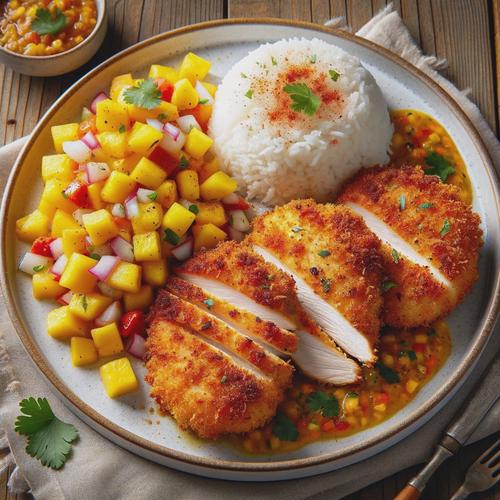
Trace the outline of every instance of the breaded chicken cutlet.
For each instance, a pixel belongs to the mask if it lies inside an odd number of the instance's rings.
[[[362,217],[368,226],[383,241],[382,250],[386,275],[384,286],[384,322],[390,325],[400,327],[427,325],[447,315],[464,297],[478,277],[477,265],[482,239],[479,216],[459,199],[458,190],[455,186],[442,183],[437,176],[425,175],[421,167],[376,167],[361,171],[344,189],[338,197],[338,202],[344,204]]]

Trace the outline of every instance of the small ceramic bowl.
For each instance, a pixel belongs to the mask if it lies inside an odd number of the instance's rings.
[[[107,29],[107,23],[106,0],[96,0],[97,20],[95,27],[88,37],[79,44],[67,51],[47,56],[28,56],[10,51],[0,46],[0,62],[11,68],[15,71],[27,75],[44,77],[60,75],[74,70],[86,63],[97,51],[103,42]]]

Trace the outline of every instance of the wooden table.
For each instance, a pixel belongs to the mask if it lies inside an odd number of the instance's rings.
[[[382,7],[386,5],[387,0],[129,0],[108,0],[110,28],[104,46],[92,62],[75,73],[55,78],[32,78],[14,73],[0,65],[0,146],[30,132],[45,111],[60,94],[90,68],[119,50],[158,33],[182,26],[207,20],[231,17],[275,17],[306,20],[321,24],[334,16],[344,16],[354,32],[366,22]],[[497,136],[500,132],[500,88],[499,84],[500,52],[500,0],[393,0],[393,4],[403,18],[411,33],[426,53],[447,59],[449,66],[443,73],[461,89],[471,88],[471,95]],[[469,447],[458,457],[447,462],[432,479],[424,497],[433,500],[448,498],[459,485],[468,466],[494,439],[490,438]],[[390,499],[399,491],[418,468],[411,468],[379,482],[349,497],[349,499]],[[27,497],[23,495],[9,495],[6,490],[7,473],[0,477],[0,500]],[[500,486],[484,495],[480,498],[500,500]]]

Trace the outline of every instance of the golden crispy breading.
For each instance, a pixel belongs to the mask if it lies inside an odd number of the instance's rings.
[[[369,363],[374,361],[374,348],[381,324],[380,319],[382,300],[380,288],[381,282],[381,273],[380,242],[367,228],[362,219],[345,207],[330,204],[322,205],[310,200],[300,200],[291,202],[257,218],[253,223],[253,230],[248,239],[249,244],[259,247],[263,247],[306,283],[314,292],[336,310],[359,332],[365,337],[372,348],[372,352],[364,361]],[[341,340],[335,340],[342,346]]]
[[[427,268],[410,262],[407,256],[395,254],[392,248],[386,244],[382,245],[385,267],[387,274],[386,283],[397,285],[386,291],[384,319],[387,324],[402,327],[408,327],[428,324],[448,314],[463,298],[478,277],[477,265],[482,239],[479,216],[460,200],[455,186],[442,183],[437,176],[425,175],[421,167],[386,168],[378,167],[361,171],[345,188],[337,200],[342,203],[353,203],[367,210],[387,225],[449,281],[451,287],[437,280]]]

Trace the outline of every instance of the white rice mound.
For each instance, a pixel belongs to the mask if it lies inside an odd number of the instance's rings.
[[[261,46],[233,66],[218,88],[208,132],[214,140],[214,152],[221,159],[223,169],[238,181],[240,190],[250,199],[269,205],[277,205],[299,198],[312,197],[318,201],[331,201],[343,182],[363,167],[387,163],[390,144],[393,130],[385,100],[372,75],[363,67],[358,59],[338,48],[318,39],[289,39]],[[286,84],[304,83],[322,100],[318,110],[313,116],[291,110],[292,98],[282,89]]]

